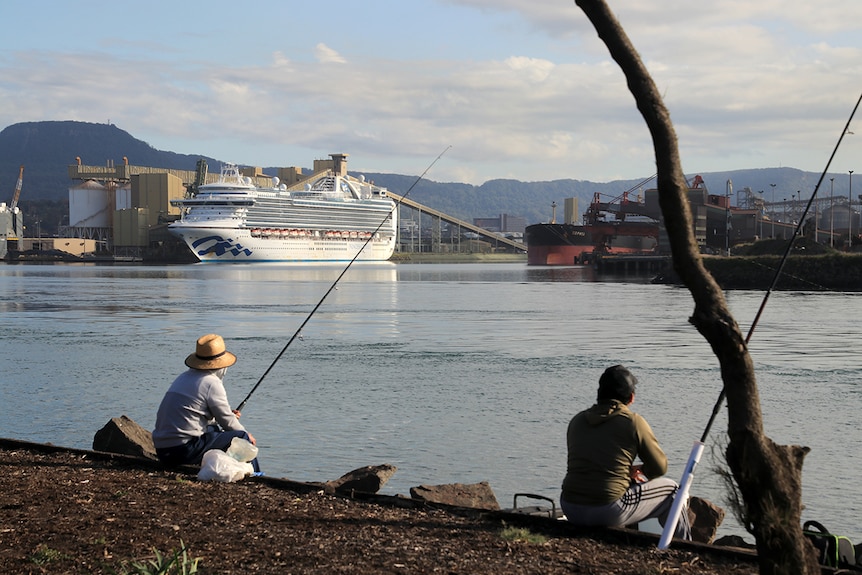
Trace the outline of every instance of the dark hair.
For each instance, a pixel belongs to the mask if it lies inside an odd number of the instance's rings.
[[[616,365],[606,369],[599,380],[599,386],[597,396],[597,400],[617,400],[626,403],[635,391],[635,387],[637,383],[637,379],[628,369],[621,365]]]

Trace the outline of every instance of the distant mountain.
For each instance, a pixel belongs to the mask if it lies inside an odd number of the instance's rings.
[[[581,215],[587,208],[597,192],[604,203],[620,198],[624,192],[631,190],[629,197],[633,200],[646,189],[655,188],[655,180],[622,180],[604,183],[570,179],[539,182],[523,182],[515,180],[491,180],[479,186],[449,183],[443,184],[427,181],[420,182],[410,194],[411,199],[448,214],[469,221],[478,217],[493,217],[503,214],[524,217],[528,224],[551,221],[553,201],[557,204],[556,221],[563,221],[564,214],[563,207],[565,198],[577,197]],[[798,203],[800,196],[807,202],[821,174],[790,168],[765,168],[707,173],[700,173],[710,194],[724,195],[731,191],[731,205],[746,207],[746,196],[761,197],[768,203],[791,202],[794,195]],[[365,173],[367,178],[394,191],[405,190],[416,180],[412,177]],[[848,186],[848,174],[830,174],[825,180],[817,197],[828,198],[830,191],[830,177],[834,177],[834,195],[846,198]],[[862,192],[862,180],[856,188]],[[750,195],[744,188],[750,188]]]
[[[85,165],[121,164],[125,155],[133,165],[193,170],[197,161],[204,157],[213,170],[221,161],[202,155],[187,155],[158,150],[113,125],[70,121],[46,121],[13,124],[0,132],[0,202],[10,202],[20,165],[26,165],[21,200],[67,200],[70,182],[66,167],[75,162],[78,156]],[[557,220],[562,221],[564,198],[579,197],[579,212],[584,212],[596,192],[601,194],[603,201],[609,201],[640,184],[643,180],[625,180],[603,183],[572,179],[537,182],[497,179],[478,186],[461,183],[440,183],[429,180],[420,181],[409,194],[411,199],[445,213],[468,221],[480,217],[494,217],[505,214],[524,218],[528,224],[551,220],[551,202],[557,202]],[[791,200],[792,195],[809,197],[820,175],[789,168],[763,168],[701,174],[710,193],[724,195],[728,189],[728,180],[732,180],[733,204],[738,206],[737,193],[746,186],[756,194],[762,190],[765,202]],[[416,176],[365,172],[366,178],[403,195],[415,182]],[[819,197],[828,197],[830,185],[829,177],[834,177],[834,195],[847,195],[849,174],[829,174]],[[653,180],[631,191],[635,198],[640,191],[655,186]],[[266,167],[265,173],[275,173],[275,167]]]
[[[59,200],[68,199],[68,188],[74,183],[68,178],[67,166],[75,163],[78,156],[84,165],[105,165],[109,162],[120,165],[125,155],[133,165],[154,166],[175,169],[194,170],[196,162],[203,156],[179,154],[158,150],[111,124],[101,124],[70,121],[19,122],[6,128],[0,134],[0,201],[9,201],[16,182],[20,164],[25,166],[24,179],[21,199],[33,200],[42,199]],[[207,162],[217,162],[208,157]]]

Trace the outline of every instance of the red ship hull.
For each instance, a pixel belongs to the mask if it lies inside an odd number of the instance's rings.
[[[528,265],[579,265],[588,263],[594,253],[611,254],[643,254],[654,253],[657,245],[658,225],[638,223],[634,224],[613,225],[607,224],[581,226],[570,224],[535,224],[527,227],[525,231],[525,242],[527,246]]]

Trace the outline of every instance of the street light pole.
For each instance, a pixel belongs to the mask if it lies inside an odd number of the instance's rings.
[[[816,244],[818,241],[818,203],[815,197],[814,204],[814,240]],[[801,195],[800,198],[801,200]]]
[[[730,200],[732,192],[732,180],[728,179],[726,185],[726,219],[725,228],[726,250],[726,255],[730,257],[730,243],[731,221]]]
[[[796,194],[792,194],[791,214],[791,218],[790,223],[795,226],[800,223],[797,217],[797,200],[801,201],[801,191],[797,190]],[[805,235],[804,225],[800,229],[800,235]]]
[[[830,180],[830,247],[834,247],[833,235],[834,233],[834,206],[833,202],[834,188],[834,176]]]
[[[849,181],[848,204],[848,251],[852,251],[852,175],[855,170],[849,170]]]
[[[770,185],[772,189],[772,211],[770,212],[771,226],[772,226],[771,235],[772,239],[776,238],[775,237],[774,219],[775,199],[775,190],[776,184],[772,183]]]
[[[757,192],[760,194],[760,206],[761,210],[760,217],[760,226],[759,239],[762,240],[763,238],[763,218],[765,211],[765,207],[763,201],[763,195],[764,191],[761,190]]]
[[[797,200],[798,200],[801,213],[801,190],[797,190],[796,196],[796,200],[794,202],[793,211],[794,223],[796,223],[800,220],[797,219]],[[804,234],[804,227],[802,230]],[[816,201],[815,204],[816,207]]]

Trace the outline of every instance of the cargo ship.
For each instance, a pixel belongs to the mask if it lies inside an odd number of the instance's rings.
[[[181,210],[181,219],[167,226],[170,232],[184,241],[196,257],[203,262],[245,262],[260,261],[303,262],[382,261],[388,260],[394,252],[397,227],[396,205],[385,189],[335,170],[315,176],[299,190],[288,189],[278,178],[272,178],[271,187],[260,187],[243,175],[235,164],[226,164],[222,168],[219,180],[214,183],[201,185],[194,196],[170,201]]]
[[[596,255],[651,254],[657,253],[659,229],[658,225],[647,222],[631,222],[629,223],[610,223],[581,225],[548,223],[534,224],[525,228],[525,242],[527,246],[528,265],[584,265],[590,263]]]
[[[614,201],[605,203],[601,201],[598,193],[594,194],[593,200],[583,217],[584,224],[571,223],[573,216],[577,211],[577,198],[566,198],[566,223],[556,223],[556,203],[552,204],[553,215],[550,223],[534,224],[526,227],[524,236],[528,257],[528,265],[583,265],[591,263],[597,255],[657,254],[660,231],[659,221],[647,214],[642,202],[628,200],[628,191]]]
[[[586,254],[591,254],[593,250],[592,233],[586,226],[570,224],[540,223],[525,227],[524,240],[527,247],[528,265],[573,265],[584,262],[587,258]]]

